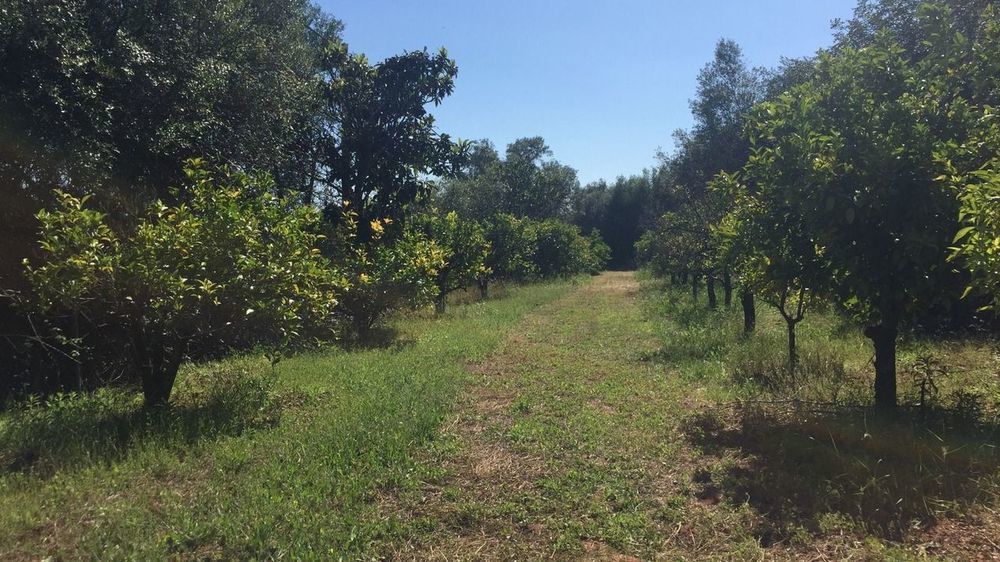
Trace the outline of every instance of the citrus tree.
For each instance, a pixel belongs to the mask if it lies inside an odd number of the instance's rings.
[[[338,230],[347,230],[338,245],[342,254],[334,261],[349,279],[350,287],[341,296],[338,309],[350,322],[356,336],[366,338],[377,324],[393,311],[405,308],[416,309],[430,304],[437,294],[437,274],[445,264],[443,251],[422,233],[412,229],[405,229],[399,238],[392,239],[385,235],[385,223],[392,219],[372,221],[369,227],[373,237],[368,243],[359,243],[356,238],[356,229],[352,218],[338,226]],[[344,216],[354,217],[345,212]]]
[[[489,272],[480,277],[479,282],[482,298],[487,297],[489,279],[523,281],[529,279],[537,274],[537,268],[531,260],[535,240],[529,219],[518,218],[513,215],[505,213],[499,213],[483,223],[485,236],[490,246],[485,265]]]
[[[927,88],[920,69],[904,57],[903,50],[885,33],[875,43],[860,50],[849,49],[819,56],[814,79],[763,105],[752,128],[754,139],[754,177],[765,184],[789,217],[801,220],[802,236],[810,241],[829,276],[830,290],[866,326],[865,333],[875,348],[875,401],[878,406],[896,406],[895,345],[901,324],[944,296],[945,278],[953,273],[943,258],[956,230],[957,205],[954,197],[934,182],[937,175],[934,154],[948,126],[948,113]]]
[[[555,219],[548,219],[533,224],[535,244],[532,260],[540,276],[545,278],[556,277],[599,271],[605,265],[595,253],[590,240],[581,234],[578,227]]]
[[[777,310],[786,324],[789,368],[794,371],[797,361],[796,326],[804,319],[806,311],[823,289],[828,274],[802,219],[788,206],[781,189],[774,189],[783,182],[772,182],[779,172],[774,167],[779,165],[786,174],[795,174],[801,163],[794,161],[784,161],[779,164],[772,160],[758,170],[758,154],[754,154],[745,168],[745,175],[721,174],[714,180],[711,188],[731,201],[730,210],[715,227],[714,234],[720,238],[719,245],[724,259],[731,264],[741,285],[752,291]],[[745,318],[745,333],[753,330]],[[794,153],[785,151],[777,159]],[[753,190],[749,186],[746,177],[753,182]]]
[[[27,266],[27,276],[34,292],[27,305],[44,312],[78,311],[92,318],[103,317],[126,328],[129,348],[148,406],[167,404],[181,362],[189,351],[201,347],[223,348],[239,344],[287,345],[312,335],[331,336],[334,306],[347,284],[320,253],[319,215],[316,209],[274,196],[275,186],[267,175],[250,175],[192,160],[185,170],[187,183],[175,193],[180,202],[171,206],[157,200],[127,233],[113,232],[103,214],[87,208],[85,200],[61,193],[58,209],[37,214],[42,226],[40,244],[43,260]]]
[[[474,221],[461,219],[455,211],[442,214],[433,210],[416,217],[414,227],[436,244],[443,254],[444,264],[438,269],[436,280],[437,293],[434,300],[436,310],[440,313],[445,310],[447,296],[452,292],[468,287],[490,271],[485,262],[490,250],[490,246],[480,225]]]

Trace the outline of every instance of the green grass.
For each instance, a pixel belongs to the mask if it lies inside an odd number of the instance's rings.
[[[829,541],[829,535],[847,535],[866,545],[920,542],[924,534],[962,520],[955,534],[996,531],[995,507],[1000,493],[1000,455],[997,450],[1000,383],[995,343],[973,339],[951,341],[907,336],[901,341],[898,356],[900,412],[888,416],[871,409],[872,349],[857,327],[828,310],[811,311],[797,329],[801,362],[794,374],[788,371],[785,326],[777,312],[761,302],[758,308],[758,330],[744,338],[740,307],[712,311],[692,300],[686,289],[668,287],[648,278],[645,285],[647,311],[656,319],[661,346],[649,357],[704,391],[710,404],[683,422],[684,437],[708,465],[700,493],[723,493],[735,507],[744,503],[763,518],[756,533],[762,544],[803,545]],[[934,375],[939,392],[921,406],[916,384],[922,356],[945,368]],[[945,557],[969,555],[961,550],[948,553]]]
[[[870,347],[856,330],[829,313],[816,314],[800,326],[804,368],[786,389],[748,376],[740,370],[760,371],[773,380],[784,366],[784,327],[778,315],[761,306],[759,332],[743,339],[739,311],[710,311],[683,292],[647,280],[640,292],[627,274],[609,274],[528,316],[514,336],[473,370],[476,374],[438,441],[425,448],[414,478],[384,491],[383,509],[372,516],[393,520],[398,533],[374,549],[379,556],[459,558],[476,551],[499,559],[582,558],[747,559],[813,557],[874,559],[961,558],[992,551],[999,465],[988,420],[969,426],[941,418],[915,420],[908,409],[897,419],[876,419],[867,408]],[[954,371],[942,391],[945,395],[974,380],[989,387],[991,348],[967,342],[957,345],[974,369]],[[953,343],[914,341],[905,345],[902,360],[930,350],[953,363]]]
[[[31,405],[1,414],[0,418],[0,559],[38,557],[148,559],[178,558],[613,559],[759,559],[763,558],[964,559],[998,554],[1000,459],[996,449],[1000,362],[992,342],[906,338],[899,349],[901,413],[882,417],[870,408],[871,348],[858,329],[829,311],[812,312],[798,328],[802,367],[792,374],[785,367],[785,331],[779,315],[761,304],[757,333],[744,338],[739,309],[710,311],[683,291],[625,273],[609,273],[589,280],[516,288],[485,304],[463,294],[441,319],[419,314],[398,320],[395,336],[379,347],[300,354],[275,366],[252,356],[185,368],[171,411],[141,414],[138,396],[117,391],[61,397],[47,405]],[[920,357],[930,357],[947,372],[935,371],[938,395],[919,407],[913,381]]]
[[[510,289],[504,299],[452,307],[441,319],[419,314],[398,322],[395,343],[383,348],[312,352],[284,360],[273,369],[265,361],[248,357],[184,368],[171,411],[150,416],[139,411],[139,397],[117,390],[86,396],[64,396],[47,405],[29,405],[0,415],[0,457],[7,470],[0,474],[0,559],[44,557],[120,559],[201,558],[355,558],[393,530],[388,522],[368,517],[377,488],[407,477],[415,465],[409,455],[416,445],[431,440],[466,376],[466,365],[490,352],[527,312],[566,293],[572,284],[565,282]]]

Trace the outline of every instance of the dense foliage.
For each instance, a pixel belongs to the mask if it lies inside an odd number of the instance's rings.
[[[92,202],[111,212],[123,206],[133,211],[156,197],[170,198],[167,188],[181,181],[181,161],[194,155],[274,173],[285,187],[294,187],[308,174],[297,148],[312,126],[310,115],[320,100],[316,68],[323,44],[339,41],[340,23],[325,16],[305,0],[253,0],[173,2],[154,6],[147,2],[129,2],[113,5],[94,0],[17,1],[4,3],[0,33],[0,198],[0,228],[8,242],[0,251],[0,282],[3,289],[19,285],[19,260],[28,255],[36,226],[32,216],[42,206],[52,202],[55,185],[78,196],[88,192],[101,193]]]
[[[927,323],[931,315],[961,310],[960,289],[971,273],[972,283],[965,294],[996,294],[996,136],[993,108],[996,102],[998,26],[994,8],[963,4],[956,6],[885,1],[861,3],[854,20],[841,24],[837,46],[812,60],[788,62],[777,73],[760,73],[760,83],[736,64],[733,50],[723,43],[700,78],[699,97],[692,104],[697,124],[693,132],[679,136],[679,153],[669,162],[676,167],[671,207],[636,246],[644,259],[660,274],[707,274],[710,304],[714,304],[711,276],[720,271],[734,275],[744,291],[757,293],[776,306],[788,325],[790,368],[795,369],[795,327],[811,303],[827,299],[862,324],[875,349],[875,402],[883,407],[897,404],[895,345],[901,329]]]
[[[503,160],[488,140],[479,141],[471,147],[467,164],[456,177],[443,182],[438,197],[439,205],[444,209],[457,211],[460,215],[477,220],[485,220],[497,213],[505,213],[537,220],[566,217],[570,198],[579,185],[575,170],[550,158],[552,151],[541,137],[520,138],[508,145]]]
[[[416,217],[415,228],[428,237],[442,252],[444,264],[437,270],[435,304],[437,311],[442,313],[445,309],[447,296],[451,293],[469,286],[490,273],[486,263],[490,248],[481,226],[474,221],[460,218],[455,211],[440,214],[435,209]]]
[[[317,210],[274,195],[274,184],[265,176],[252,176],[222,168],[212,169],[195,160],[186,170],[189,183],[177,193],[181,202],[171,206],[157,200],[127,234],[116,234],[107,224],[105,214],[87,208],[84,201],[62,192],[57,210],[40,212],[43,261],[28,267],[28,279],[34,291],[27,306],[40,313],[80,315],[97,328],[103,323],[119,324],[127,334],[127,342],[148,405],[162,404],[168,401],[180,363],[188,352],[208,345],[215,349],[249,344],[286,345],[331,330],[336,299],[346,286],[319,251],[319,216]]]
[[[371,66],[363,55],[350,55],[344,45],[337,45],[324,63],[323,73],[329,77],[324,90],[326,103],[319,117],[323,125],[316,143],[316,182],[310,186],[309,199],[323,203],[328,216],[340,221],[340,212],[346,209],[357,216],[358,235],[364,243],[372,237],[370,222],[387,218],[400,222],[409,206],[431,190],[429,175],[448,175],[461,160],[462,148],[451,141],[448,135],[437,132],[427,106],[440,104],[453,90],[457,67],[444,50],[432,55],[425,51],[406,53]]]
[[[353,330],[353,335],[364,339],[379,322],[392,312],[401,309],[415,309],[430,304],[437,295],[437,275],[445,264],[445,255],[441,248],[421,233],[408,228],[396,239],[384,241],[386,219],[369,224],[372,235],[368,243],[357,242],[355,220],[351,218],[338,227],[338,231],[348,230],[345,236],[337,237],[340,244],[331,250],[338,256],[334,262],[348,277],[350,286],[340,298],[339,310],[348,320]],[[344,218],[353,216],[345,213]]]
[[[533,260],[539,275],[543,277],[553,277],[570,275],[582,272],[596,273],[602,269],[606,263],[610,252],[606,245],[600,237],[584,237],[577,226],[550,219],[533,225],[535,241]]]
[[[653,185],[658,176],[648,171],[640,175],[619,178],[611,185],[604,181],[594,182],[575,192],[571,201],[571,222],[586,232],[598,232],[610,248],[609,269],[633,269],[636,265],[635,246],[648,222],[656,216],[649,211],[653,200]]]

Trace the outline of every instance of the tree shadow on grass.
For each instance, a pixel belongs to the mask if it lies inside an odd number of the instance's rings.
[[[944,413],[929,421],[914,412],[903,411],[891,418],[881,417],[869,410],[844,408],[822,413],[776,413],[754,406],[740,406],[733,412],[699,414],[687,420],[686,437],[706,455],[729,459],[715,474],[699,472],[697,495],[715,494],[736,505],[747,503],[766,521],[757,534],[763,545],[787,540],[802,529],[818,535],[835,520],[885,539],[901,541],[914,531],[927,530],[941,518],[967,513],[971,507],[993,501],[1000,490],[1000,457],[996,446],[997,426],[966,423]]]
[[[170,407],[144,409],[138,393],[127,389],[103,389],[94,393],[56,395],[45,401],[19,405],[0,418],[0,474],[23,473],[45,480],[60,472],[98,465],[109,466],[121,461],[135,450],[149,447],[181,450],[201,441],[242,434],[247,430],[272,427],[278,423],[282,402],[273,392],[273,378],[260,368],[241,361],[231,361],[207,367],[196,368],[177,389]]]
[[[402,336],[399,330],[392,326],[384,326],[380,325],[369,329],[364,333],[339,341],[339,347],[346,351],[387,350],[393,350],[397,351],[405,349],[415,344],[416,340],[412,337]]]

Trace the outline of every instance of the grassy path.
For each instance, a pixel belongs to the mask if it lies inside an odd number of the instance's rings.
[[[638,284],[632,272],[603,274],[582,288],[531,313],[496,352],[471,367],[475,378],[444,430],[443,438],[427,451],[425,479],[407,489],[395,490],[383,500],[385,517],[399,517],[401,527],[409,531],[386,547],[385,555],[397,558],[464,559],[468,558],[509,559],[568,558],[621,559],[696,551],[700,539],[693,536],[687,522],[692,518],[683,484],[689,467],[688,455],[676,437],[679,422],[698,400],[697,391],[679,386],[663,370],[643,359],[658,348],[654,330],[640,306]],[[756,541],[747,535],[744,544],[733,545],[735,553],[759,554]]]
[[[373,491],[411,480],[416,468],[409,453],[436,433],[466,378],[466,366],[491,352],[527,313],[572,291],[573,282],[565,281],[510,289],[502,298],[453,307],[441,317],[422,315],[400,319],[394,344],[383,348],[306,353],[280,362],[274,383],[267,383],[270,366],[258,359],[231,359],[218,364],[185,367],[169,412],[154,420],[137,415],[138,395],[115,391],[77,398],[18,417],[0,415],[0,560],[74,559],[127,560],[192,559],[368,559],[372,546],[397,532],[388,520],[370,516],[377,499]],[[6,458],[31,458],[30,468],[7,467]]]
[[[991,499],[999,472],[990,435],[975,442],[945,436],[904,420],[881,426],[852,408],[827,416],[784,416],[738,400],[748,390],[733,380],[729,369],[747,353],[780,364],[783,324],[765,308],[756,336],[741,341],[736,311],[711,312],[677,294],[654,287],[642,291],[633,273],[606,273],[570,293],[529,313],[493,353],[469,366],[472,378],[437,440],[425,447],[411,476],[379,491],[379,507],[368,514],[394,530],[374,545],[376,556],[393,559],[486,560],[691,560],[852,560],[995,559],[1000,550],[993,538],[999,523]],[[835,336],[827,321],[813,322],[804,339],[810,349],[852,349],[864,343],[853,332]]]
[[[272,559],[529,560],[774,559],[823,560],[996,559],[1000,465],[993,425],[983,435],[947,434],[907,421],[878,426],[855,406],[825,415],[787,415],[738,400],[754,394],[737,369],[782,362],[781,320],[763,308],[757,332],[741,339],[738,310],[708,311],[684,292],[638,282],[633,273],[613,272],[589,279],[515,288],[502,298],[452,307],[444,316],[417,315],[397,321],[398,334],[389,347],[303,354],[279,363],[273,381],[265,361],[239,358],[185,369],[173,408],[160,419],[137,416],[137,395],[116,391],[72,399],[22,414],[0,414],[0,559]],[[837,383],[866,377],[864,340],[855,332],[839,330],[834,318],[816,318],[803,332],[804,357],[849,357]],[[958,347],[955,354],[989,375],[1000,362],[989,349]],[[824,359],[817,372],[839,364]]]

